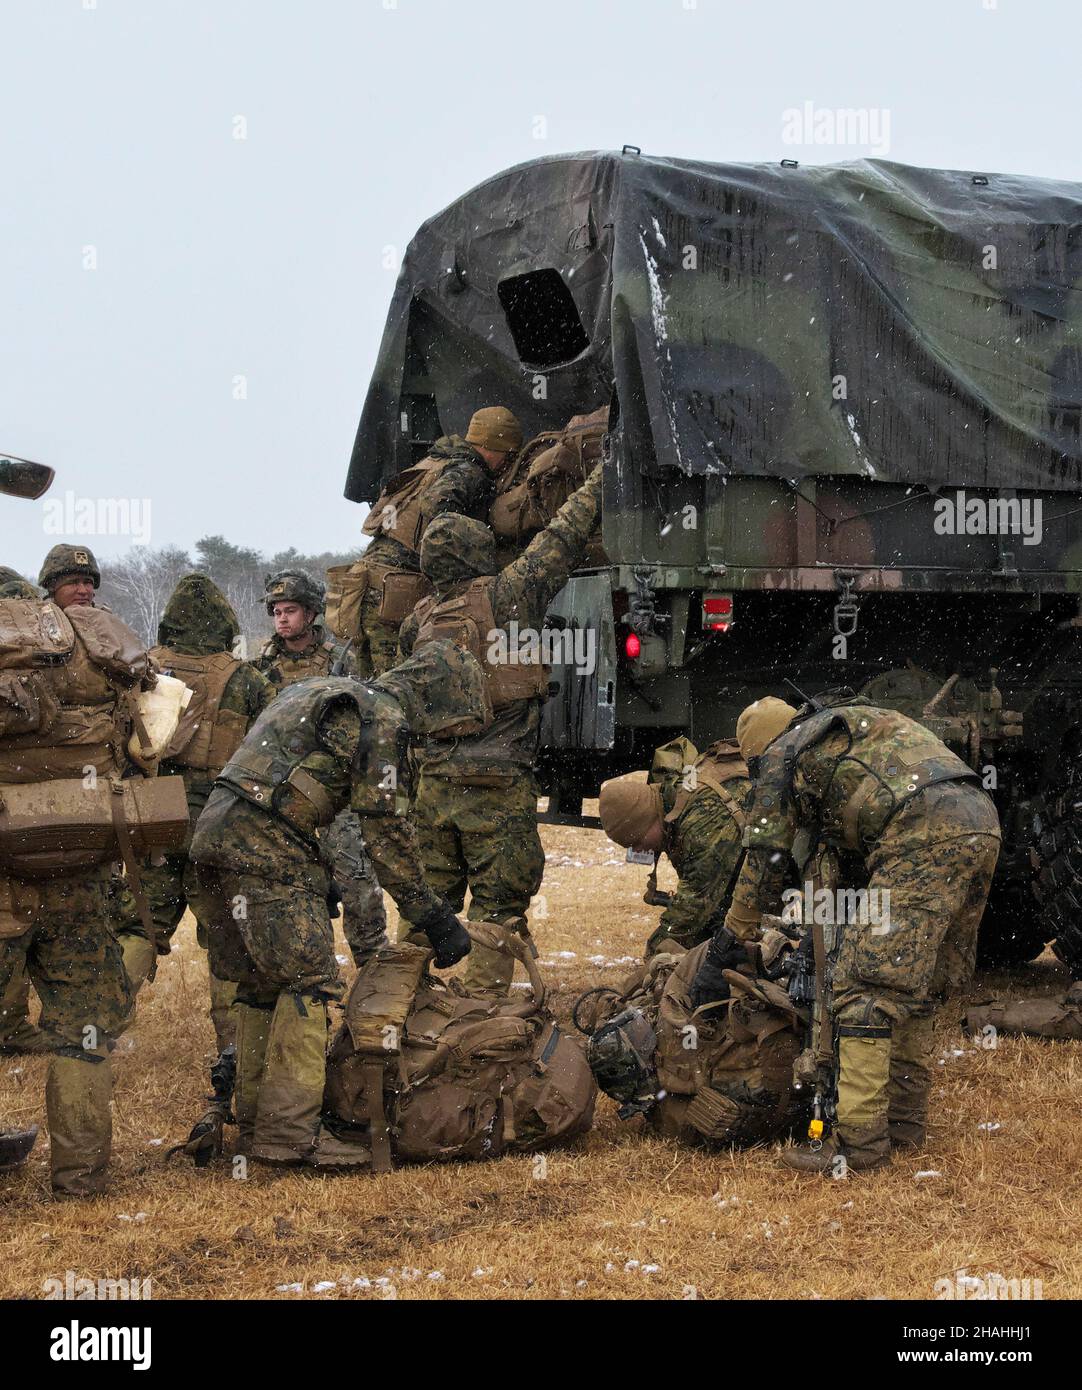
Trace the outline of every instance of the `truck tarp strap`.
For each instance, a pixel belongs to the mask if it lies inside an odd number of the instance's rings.
[[[157,967],[156,936],[148,901],[143,888],[141,872],[131,839],[124,809],[124,783],[119,780],[111,780],[110,785],[111,792],[110,805],[112,821],[130,886],[140,920],[149,941],[156,950],[145,982],[150,983],[154,981]]]

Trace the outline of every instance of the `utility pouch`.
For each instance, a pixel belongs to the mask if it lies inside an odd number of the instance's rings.
[[[0,869],[23,879],[44,878],[98,865],[122,857],[114,811],[114,784],[121,788],[124,821],[134,854],[143,855],[182,849],[190,822],[184,780],[179,776],[129,779],[117,783],[101,777],[92,788],[79,778],[0,786]]]

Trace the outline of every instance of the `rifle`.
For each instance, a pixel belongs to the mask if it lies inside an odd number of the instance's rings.
[[[837,1103],[837,1057],[833,1023],[832,994],[833,963],[840,940],[840,924],[835,922],[828,926],[813,921],[805,924],[800,944],[789,959],[788,996],[807,1018],[804,1049],[794,1065],[794,1083],[802,1088],[810,1084],[813,1089],[812,1115],[808,1128],[808,1139],[818,1145],[835,1124]],[[814,916],[805,888],[805,916]],[[822,881],[821,861],[812,883]]]
[[[348,656],[353,644],[353,638],[346,640],[337,657],[330,668],[328,675],[334,677],[338,677],[346,674],[346,663]]]

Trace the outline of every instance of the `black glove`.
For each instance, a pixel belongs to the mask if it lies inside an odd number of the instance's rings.
[[[472,944],[471,938],[448,906],[442,903],[439,908],[435,909],[414,925],[428,937],[435,953],[435,964],[440,970],[452,966],[470,952]]]
[[[743,944],[726,927],[721,927],[715,934],[693,981],[691,991],[691,1001],[693,1009],[697,1009],[710,1002],[727,1000],[730,995],[730,985],[723,975],[725,970],[734,968],[746,959],[746,952]],[[702,1016],[709,1018],[715,1011],[710,1010]]]
[[[326,894],[326,903],[329,916],[332,920],[336,918],[342,906],[342,896],[340,886],[334,879],[330,877]]]

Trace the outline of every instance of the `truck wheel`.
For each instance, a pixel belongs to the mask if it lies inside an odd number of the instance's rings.
[[[1075,978],[1082,978],[1082,768],[1072,768],[1068,784],[1056,795],[1038,802],[1035,808],[1036,852],[1041,865],[1033,886],[1056,956],[1066,964]]]
[[[992,969],[1024,964],[1040,955],[1044,949],[1050,932],[1045,926],[1046,916],[1034,901],[1033,891],[1028,883],[1011,878],[994,883],[979,929],[977,948],[977,965],[979,969]]]

